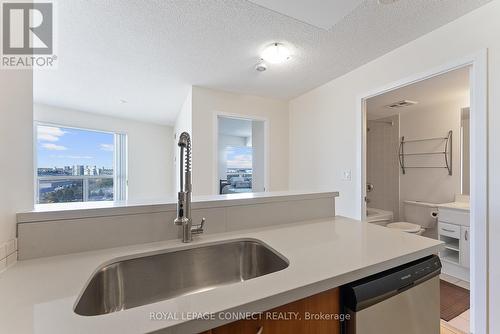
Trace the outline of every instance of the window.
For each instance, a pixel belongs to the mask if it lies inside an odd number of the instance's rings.
[[[252,192],[252,147],[238,146],[226,146],[224,152],[224,156],[226,164],[225,177],[229,184],[233,183],[235,188],[239,189],[242,192]]]
[[[125,155],[126,136],[121,134],[43,124],[36,124],[36,174],[35,195],[37,204],[98,201],[124,200],[126,196]]]
[[[265,175],[264,155],[265,147],[264,143],[265,139],[265,125],[264,121],[240,118],[222,116],[218,116],[218,135],[217,139],[218,147],[218,159],[217,181],[219,186],[218,190],[219,194],[224,194],[254,192],[260,192],[265,191],[264,183]]]

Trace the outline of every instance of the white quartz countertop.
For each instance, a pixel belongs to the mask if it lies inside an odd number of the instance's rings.
[[[226,311],[262,311],[327,290],[370,275],[438,252],[442,247],[439,241],[341,217],[242,231],[200,236],[191,244],[187,245],[175,240],[24,261],[19,262],[0,276],[0,333],[74,334],[129,333],[145,333],[164,329],[166,333],[195,333],[220,325],[225,321],[186,320],[188,314],[209,312],[216,314]],[[253,279],[118,312],[99,316],[86,317],[75,314],[73,308],[78,296],[96,268],[103,263],[122,256],[160,250],[188,248],[202,244],[241,238],[259,239],[287,258],[291,264],[287,269]],[[150,312],[164,312],[176,315],[177,319],[161,320],[150,320]]]
[[[176,196],[169,198],[163,198],[145,199],[141,201],[110,201],[100,202],[40,204],[35,206],[34,210],[17,213],[17,219],[18,223],[64,219],[73,219],[117,215],[132,214],[172,211],[176,211],[177,200]],[[192,208],[197,209],[268,203],[281,201],[315,199],[329,197],[338,197],[339,193],[334,191],[327,192],[307,191],[279,191],[275,192],[246,193],[221,195],[192,196]]]

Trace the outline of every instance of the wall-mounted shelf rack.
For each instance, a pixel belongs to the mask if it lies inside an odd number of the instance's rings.
[[[428,138],[413,140],[406,140],[404,136],[401,139],[399,149],[399,161],[401,169],[403,174],[406,174],[406,169],[421,168],[446,168],[450,177],[452,174],[452,140],[453,132],[454,131],[450,130],[446,137],[442,137]],[[412,156],[428,156],[431,155],[442,155],[444,159],[444,166],[409,166],[406,164],[405,157]],[[405,153],[405,145],[409,143],[429,142],[432,141],[442,141],[444,146],[442,151],[431,152],[427,152]]]

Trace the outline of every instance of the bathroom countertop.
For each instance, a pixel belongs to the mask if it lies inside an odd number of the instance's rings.
[[[468,202],[462,202],[458,201],[456,202],[455,202],[439,204],[438,207],[439,208],[451,209],[463,211],[470,211],[470,203]]]
[[[189,314],[209,312],[215,314],[228,311],[234,312],[243,311],[253,312],[267,310],[321,292],[396,266],[436,253],[441,249],[442,243],[436,240],[408,234],[378,226],[341,217],[242,231],[200,236],[191,244],[187,245],[175,240],[24,261],[19,262],[0,276],[0,333],[39,334],[145,333],[164,329],[163,333],[197,333],[231,321],[225,320],[189,320]],[[240,238],[255,238],[264,242],[287,258],[290,263],[289,267],[281,271],[253,279],[122,311],[100,316],[87,317],[74,314],[73,308],[80,293],[96,268],[103,263],[122,256],[160,250],[188,248],[206,243]],[[150,320],[151,312],[164,312],[177,319],[161,320]]]

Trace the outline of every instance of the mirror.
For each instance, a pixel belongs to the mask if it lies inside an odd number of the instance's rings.
[[[470,108],[463,108],[461,111],[461,193],[464,195],[470,195]]]

